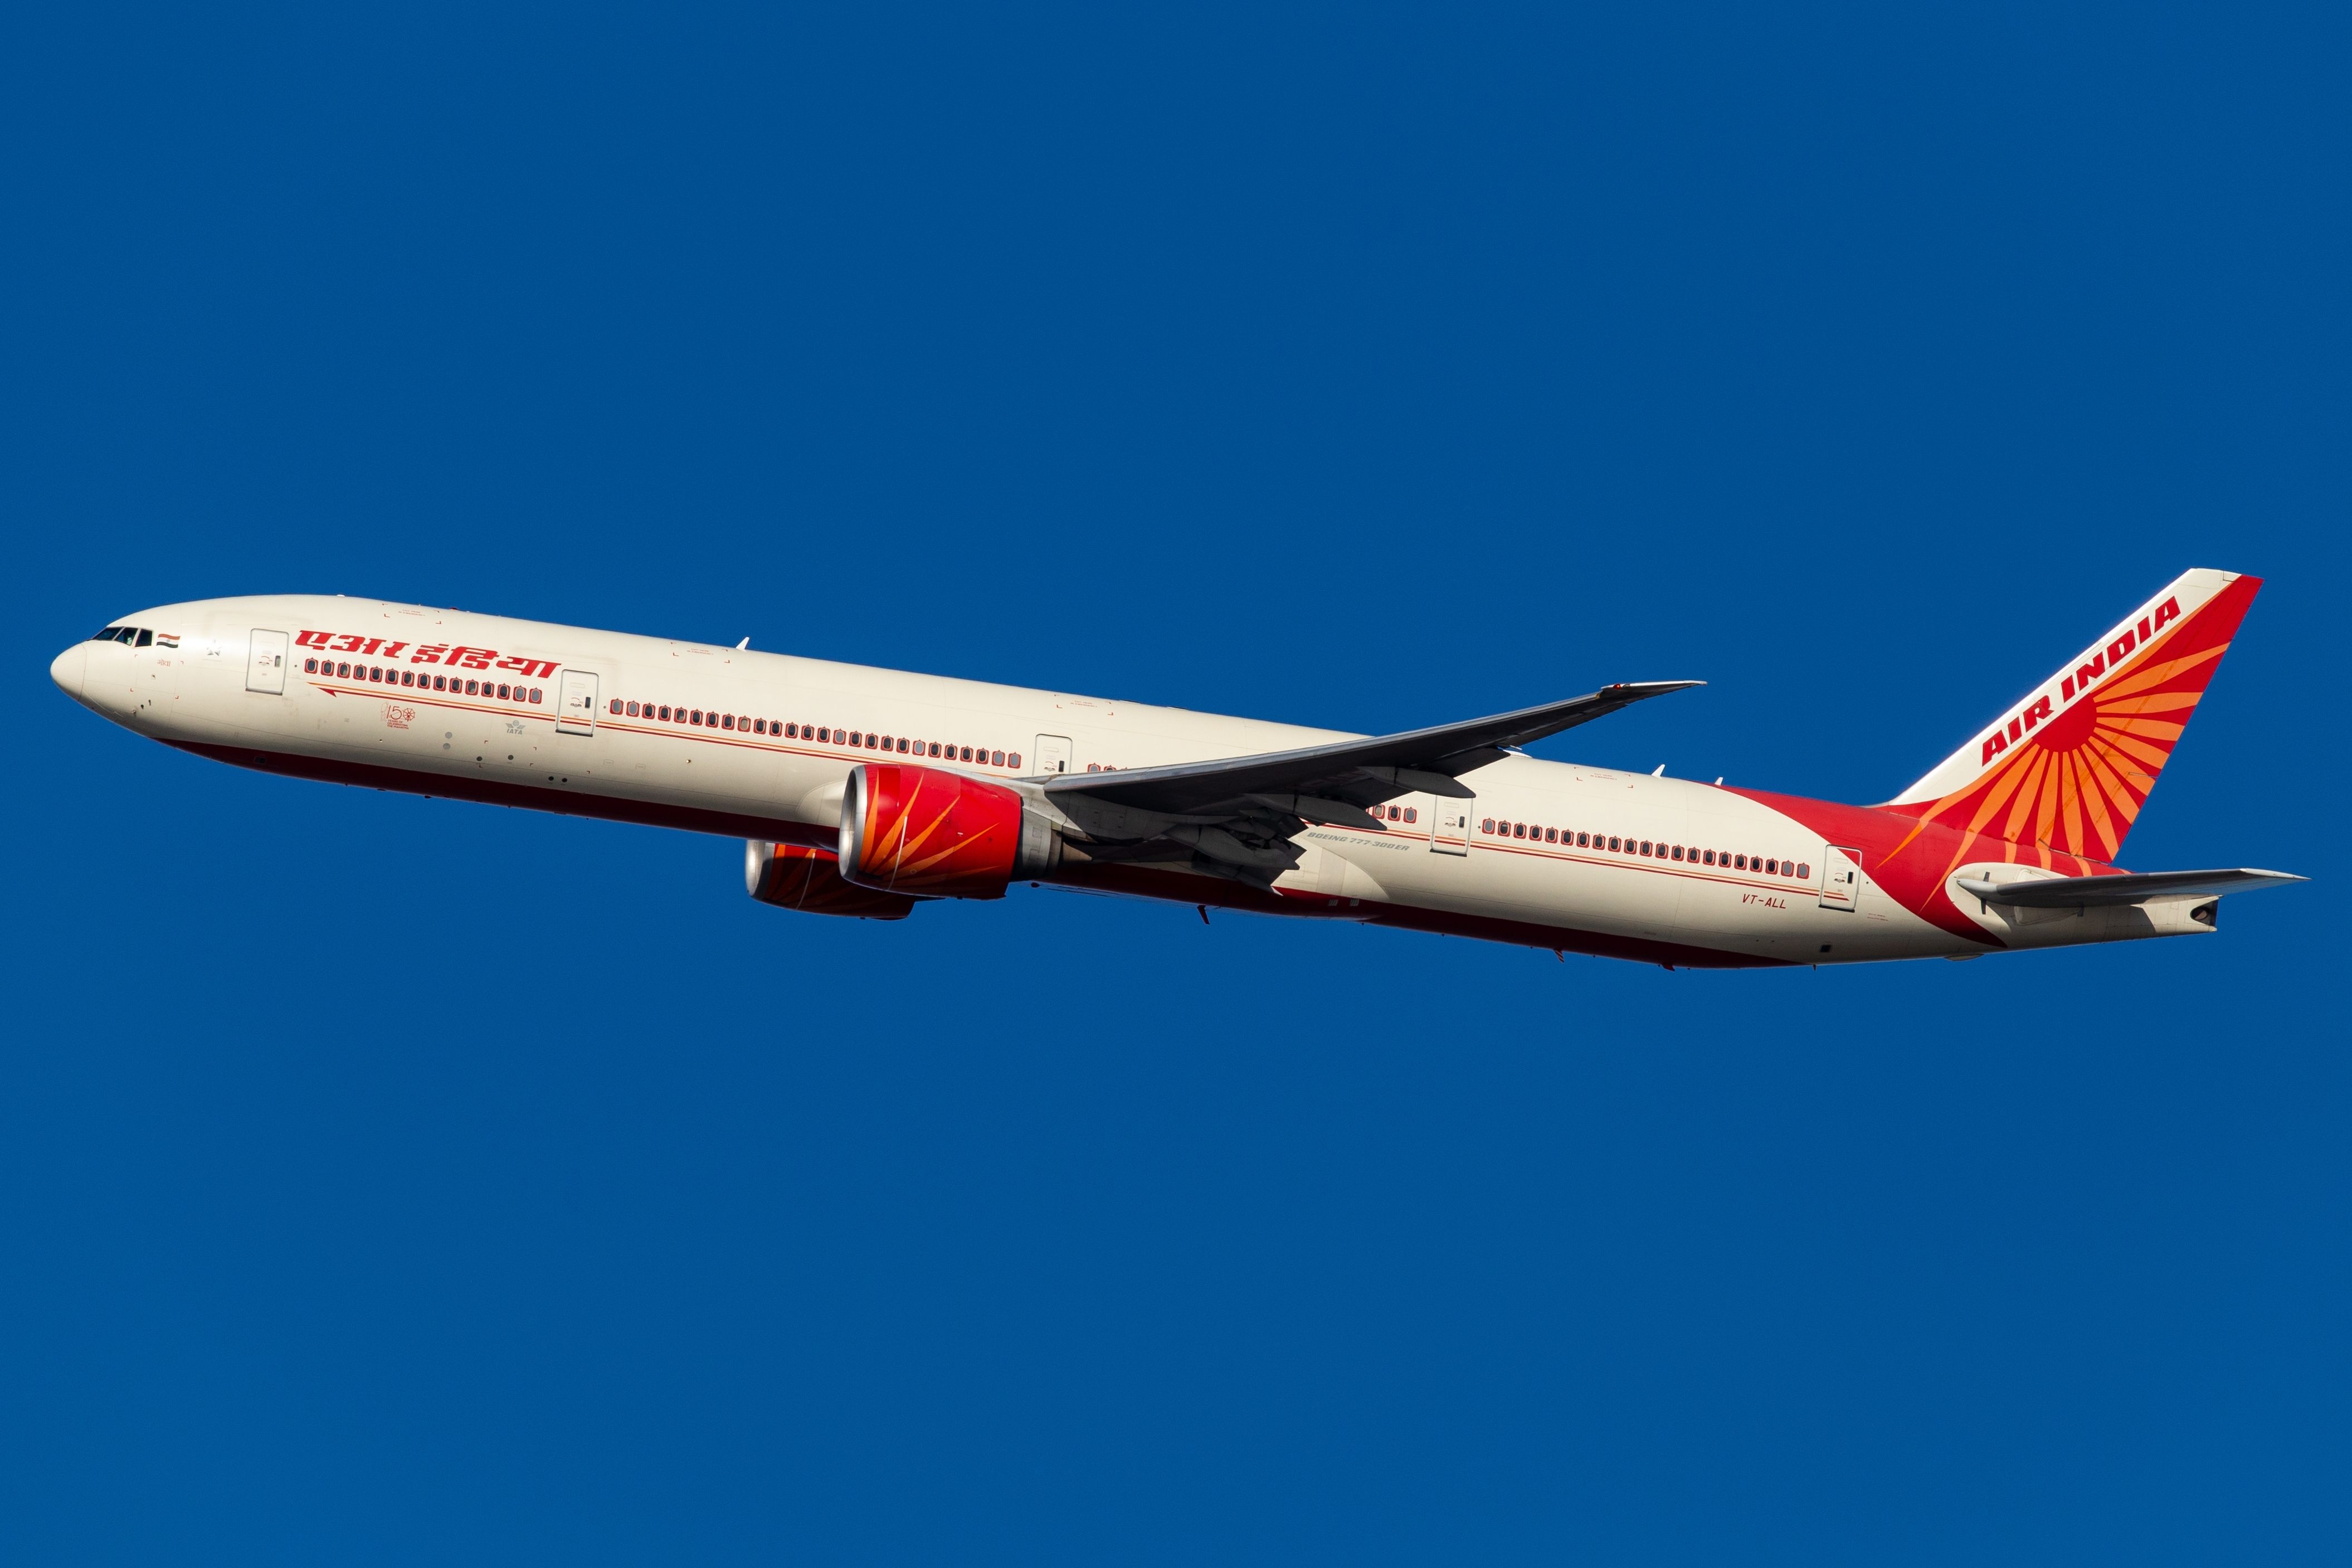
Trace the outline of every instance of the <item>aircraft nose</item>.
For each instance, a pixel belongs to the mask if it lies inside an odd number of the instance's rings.
[[[50,672],[53,681],[69,696],[79,701],[82,700],[87,653],[87,643],[78,643],[58,656],[51,665]]]

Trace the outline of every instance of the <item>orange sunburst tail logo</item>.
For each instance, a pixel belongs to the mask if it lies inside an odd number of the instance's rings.
[[[2062,857],[2110,863],[2117,853],[2262,584],[2251,576],[2196,568],[2181,575],[1883,808],[1916,816],[1918,822],[1889,858],[1934,824],[1954,830],[1954,859],[1997,858],[2054,867]]]

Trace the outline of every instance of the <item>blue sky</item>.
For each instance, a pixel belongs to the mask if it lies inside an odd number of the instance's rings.
[[[14,1019],[0,1058],[0,1535],[28,1563],[818,1563],[2342,1561],[2352,1442],[2339,837],[2312,816],[2339,777],[2348,231],[2341,23],[2319,7],[1719,10],[869,10],[396,6],[16,12],[0,27],[6,501]],[[268,590],[381,595],[1378,731],[1648,678],[1712,682],[1544,743],[1538,752],[1864,802],[1895,792],[2153,588],[2193,563],[2270,579],[2127,848],[2134,868],[2266,865],[2316,883],[2226,904],[2220,940],[1815,973],[1701,974],[1040,892],[875,926],[752,905],[733,842],[282,781],[203,763],[107,726],[48,686],[50,655],[110,619],[162,601]],[[558,995],[558,964],[596,975],[593,1003]]]

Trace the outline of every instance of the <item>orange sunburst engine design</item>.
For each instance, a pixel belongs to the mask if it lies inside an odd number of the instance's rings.
[[[845,878],[864,887],[891,892],[972,899],[996,899],[1005,894],[1021,845],[1023,807],[1019,794],[1001,785],[941,770],[895,763],[875,763],[853,769],[844,800],[839,856]]]
[[[754,900],[780,908],[821,914],[877,920],[899,920],[910,913],[916,900],[905,895],[877,891],[845,880],[834,852],[790,844],[747,840],[747,887]]]
[[[2077,875],[2087,869],[2074,861],[2113,862],[2242,618],[2261,580],[2242,575],[2182,617],[2174,600],[2165,599],[2038,693],[1972,745],[1982,770],[1937,797],[1895,802],[1886,808],[1918,818],[1905,845],[1934,824],[1957,834],[1945,871],[1971,859],[2027,861]]]

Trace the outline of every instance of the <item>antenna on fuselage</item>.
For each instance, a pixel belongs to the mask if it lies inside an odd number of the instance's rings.
[[[747,650],[749,647],[749,639],[748,635],[736,645],[737,651]]]

